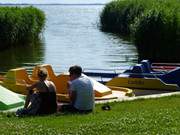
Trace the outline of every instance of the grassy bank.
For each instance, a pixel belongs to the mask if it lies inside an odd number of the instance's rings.
[[[168,62],[167,61],[179,62],[180,58],[177,57],[178,53],[178,50],[180,50],[180,0],[116,0],[106,5],[101,14],[101,29],[105,31],[109,31],[119,33],[125,35],[131,36],[134,40],[137,47],[140,55],[140,59],[151,59],[152,61],[156,60]],[[169,50],[171,50],[172,54],[169,54]]]
[[[3,49],[8,47],[11,46],[28,43],[32,41],[36,38],[38,38],[39,33],[41,32],[44,26],[45,22],[45,16],[44,12],[36,8],[32,7],[0,7],[0,49]]]
[[[64,134],[69,134],[90,135],[94,134],[107,135],[111,134],[112,135],[117,135],[121,134],[128,135],[143,135],[147,134],[147,135],[151,134],[176,135],[180,135],[180,118],[179,120],[180,112],[180,96],[170,96],[172,97],[167,97],[156,99],[139,100],[126,102],[114,103],[110,103],[111,109],[110,111],[105,111],[101,110],[101,105],[97,105],[95,112],[89,114],[81,115],[77,114],[71,115],[73,114],[63,114],[55,115],[40,117],[35,117],[17,118],[11,115],[4,114],[0,114],[0,133],[3,134]]]

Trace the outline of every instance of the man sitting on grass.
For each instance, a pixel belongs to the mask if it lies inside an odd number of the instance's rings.
[[[76,65],[69,68],[70,80],[68,84],[68,88],[70,99],[70,104],[68,105],[63,105],[60,110],[61,111],[79,112],[80,113],[92,112],[94,107],[94,96],[93,85],[90,79],[85,76],[82,76],[82,68],[79,66]]]

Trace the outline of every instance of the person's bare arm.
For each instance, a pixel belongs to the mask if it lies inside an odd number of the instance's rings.
[[[69,94],[70,101],[72,105],[73,105],[76,99],[76,91],[71,90],[70,86],[70,82],[68,82],[67,85],[68,90]]]
[[[28,92],[26,98],[24,106],[24,108],[28,108],[28,107],[30,103],[30,95],[33,94],[33,90],[36,86],[36,83],[32,85],[26,85],[26,88]]]
[[[72,105],[74,105],[76,98],[76,91],[70,91],[70,100]]]
[[[36,88],[37,88],[38,82],[31,85],[28,85],[26,89],[27,89],[28,93],[32,94],[33,93],[33,89]]]
[[[56,94],[57,90],[55,84],[52,82],[50,82],[51,86]]]
[[[28,90],[32,90],[37,87],[37,83],[35,83],[31,85],[28,85],[26,89]]]

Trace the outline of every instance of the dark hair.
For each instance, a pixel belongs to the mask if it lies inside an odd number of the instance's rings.
[[[77,74],[75,75],[81,76],[82,70],[82,68],[80,66],[76,65],[72,66],[69,68],[69,70],[70,75],[73,74]]]
[[[47,74],[47,70],[44,68],[40,68],[38,71],[38,76],[42,78],[46,78],[48,73]]]

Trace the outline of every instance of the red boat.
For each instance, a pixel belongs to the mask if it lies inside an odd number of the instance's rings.
[[[175,69],[176,67],[180,67],[180,63],[153,63],[152,62],[151,67],[154,71],[169,71]]]

